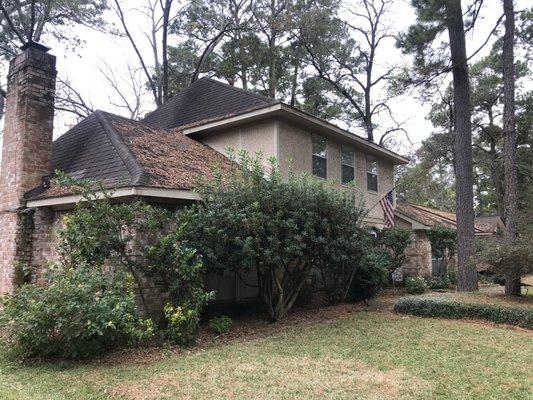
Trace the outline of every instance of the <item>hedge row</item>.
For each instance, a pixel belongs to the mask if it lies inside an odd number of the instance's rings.
[[[416,297],[405,297],[396,301],[394,305],[394,312],[424,317],[448,318],[453,319],[479,319],[489,321],[500,324],[508,324],[518,326],[529,329],[533,329],[533,309],[522,307],[505,306],[490,304],[460,303],[443,299],[432,299]]]

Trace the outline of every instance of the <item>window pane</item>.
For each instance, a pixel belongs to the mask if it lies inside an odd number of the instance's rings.
[[[377,175],[378,173],[378,166],[377,161],[374,157],[370,156],[367,156],[366,159],[367,168],[367,172],[370,173]]]
[[[327,179],[327,162],[326,158],[314,155],[313,156],[312,163],[313,175],[323,178]]]
[[[342,183],[345,184],[349,183],[353,181],[354,181],[354,167],[352,166],[342,164]]]
[[[314,155],[320,156],[325,158],[327,156],[326,151],[327,146],[326,139],[323,138],[319,136],[313,136],[313,145],[312,150]]]
[[[342,148],[341,157],[341,161],[343,165],[353,166],[355,165],[354,158],[354,151],[350,149],[343,146]]]
[[[375,174],[368,172],[367,173],[367,190],[376,191],[378,190],[378,176]]]

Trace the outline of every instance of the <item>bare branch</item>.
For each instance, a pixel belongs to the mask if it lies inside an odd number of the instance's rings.
[[[58,88],[55,100],[55,110],[62,111],[75,115],[78,121],[80,121],[94,112],[92,104],[84,99],[82,95],[71,85],[69,81],[58,78]]]

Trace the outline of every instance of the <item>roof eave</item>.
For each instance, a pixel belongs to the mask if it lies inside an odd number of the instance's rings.
[[[275,104],[266,106],[239,114],[200,123],[193,126],[184,127],[182,130],[185,135],[200,135],[220,130],[238,126],[243,124],[261,120],[270,117],[278,117],[286,119],[300,125],[308,126],[318,133],[327,133],[335,136],[366,150],[389,160],[398,165],[409,163],[409,159],[369,141],[335,125],[330,123],[292,107],[282,103]]]
[[[114,189],[111,194],[100,191],[93,193],[97,199],[107,197],[119,201],[124,201],[134,197],[142,197],[163,199],[170,200],[179,200],[196,201],[201,200],[201,196],[192,190],[179,189],[157,188],[151,187],[136,186],[132,187],[126,187]],[[30,208],[51,207],[57,209],[67,209],[72,208],[78,203],[84,201],[83,196],[78,194],[66,194],[68,195],[41,198],[37,199],[31,199],[26,201],[26,207]]]

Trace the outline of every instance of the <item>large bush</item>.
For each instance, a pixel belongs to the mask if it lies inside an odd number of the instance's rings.
[[[457,246],[457,233],[455,229],[440,226],[436,226],[427,231],[427,235],[431,243],[432,250],[432,254],[436,257],[444,261],[444,271],[448,272],[448,266],[455,255]]]
[[[368,299],[374,297],[379,291],[388,281],[388,268],[390,264],[390,253],[383,249],[368,245],[364,254],[360,261],[357,269],[350,286],[348,298],[349,301],[359,301]]]
[[[533,309],[525,307],[515,306],[508,306],[489,304],[461,303],[443,299],[432,299],[417,297],[406,297],[398,300],[394,306],[394,311],[398,313],[410,314],[415,316],[458,319],[480,319],[503,324],[509,324],[531,329],[533,329]]]
[[[386,249],[390,255],[388,263],[388,268],[389,272],[392,272],[398,268],[401,268],[407,260],[405,253],[407,247],[411,241],[411,231],[400,228],[394,228],[392,229],[384,229],[377,232],[377,239],[376,246]]]
[[[533,236],[523,235],[511,240],[504,238],[496,238],[488,239],[482,243],[482,248],[479,253],[481,260],[489,266],[490,271],[494,273],[499,278],[504,278],[510,281],[514,279],[533,272]]]
[[[205,268],[202,260],[197,254],[196,250],[190,247],[184,242],[183,235],[185,225],[181,224],[175,232],[162,236],[153,244],[147,247],[145,251],[146,263],[143,270],[145,274],[154,278],[155,282],[159,287],[170,295],[173,304],[166,304],[164,311],[168,324],[168,335],[171,340],[180,345],[190,345],[195,342],[199,326],[201,312],[208,301],[214,297],[214,292],[205,292],[204,287]]]
[[[203,265],[195,250],[183,244],[181,224],[176,222],[168,211],[140,202],[113,204],[108,193],[98,199],[90,189],[82,188],[83,199],[74,212],[64,217],[64,227],[59,231],[60,240],[59,247],[60,259],[58,268],[48,275],[45,285],[25,285],[6,301],[3,320],[8,339],[24,353],[32,355],[77,357],[99,353],[110,347],[131,343],[148,335],[153,329],[150,321],[141,321],[138,316],[134,292],[139,295],[144,311],[148,309],[141,282],[147,274],[152,276],[157,284],[171,295],[172,302],[167,308],[170,338],[181,344],[188,344],[194,341],[202,308],[212,295],[203,291]]]
[[[0,316],[0,326],[9,346],[18,356],[56,356],[74,358],[98,354],[106,350],[148,339],[153,335],[153,327],[150,320],[142,320],[137,316],[132,285],[123,273],[105,274],[94,268],[81,265],[74,268],[54,268],[48,273],[45,285],[27,284],[19,288],[14,295],[7,297],[2,304],[4,308]]]
[[[189,209],[189,240],[201,255],[206,266],[213,271],[229,270],[239,273],[253,268],[257,273],[260,292],[270,317],[274,321],[284,316],[295,302],[302,287],[313,269],[319,269],[332,298],[345,297],[360,256],[361,222],[363,209],[358,203],[352,190],[338,191],[324,182],[309,177],[290,174],[284,179],[272,160],[270,170],[266,171],[259,158],[252,158],[242,153],[239,160],[241,167],[234,175],[207,184],[202,192],[205,200],[203,204]],[[343,276],[333,283],[329,281],[332,275]]]

